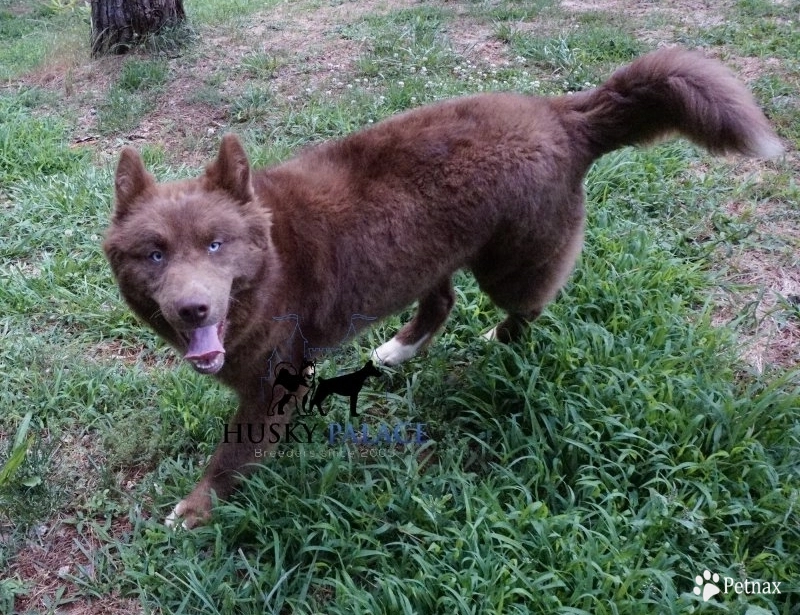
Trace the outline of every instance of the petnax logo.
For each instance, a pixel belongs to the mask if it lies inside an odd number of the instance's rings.
[[[702,574],[698,574],[695,578],[694,594],[702,597],[705,603],[718,594],[732,592],[738,595],[777,595],[782,593],[780,587],[783,582],[750,580],[738,581],[730,577],[722,577],[719,573],[704,570]]]

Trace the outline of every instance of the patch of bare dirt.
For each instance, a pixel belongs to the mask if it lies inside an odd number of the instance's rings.
[[[454,18],[447,22],[445,31],[452,47],[457,53],[466,57],[474,64],[487,66],[504,64],[513,59],[508,45],[497,39],[494,34],[495,26],[486,20],[473,17],[468,3],[453,3]],[[522,22],[514,22],[513,27],[520,30],[530,30],[543,27],[542,20],[533,18]]]
[[[80,533],[74,525],[57,521],[50,525],[41,525],[34,529],[34,535],[12,560],[9,572],[11,577],[19,580],[32,589],[28,594],[17,598],[15,602],[15,612],[56,612],[63,615],[128,615],[142,612],[137,601],[121,597],[113,593],[96,599],[87,598],[71,577],[90,579],[96,578],[95,563],[89,555],[101,549],[106,540],[98,536],[88,523]],[[132,530],[128,519],[114,519],[108,532],[114,536],[123,536]]]
[[[15,599],[15,612],[54,612],[64,615],[89,615],[139,613],[138,601],[123,598],[114,593],[97,598],[89,597],[85,588],[77,579],[87,582],[95,581],[101,572],[96,569],[97,557],[104,557],[104,545],[108,545],[108,536],[122,540],[131,532],[132,527],[127,517],[116,517],[102,537],[90,523],[76,524],[74,520],[67,521],[62,515],[71,513],[63,508],[61,515],[38,524],[31,529],[21,545],[10,558],[6,576],[20,581],[27,591]],[[77,436],[67,433],[54,443],[54,454],[59,460],[47,478],[49,484],[66,485],[76,494],[98,494],[100,477],[97,468],[108,464],[96,435]],[[117,474],[117,488],[124,492],[133,492],[146,474],[144,469],[133,467]],[[50,440],[52,436],[46,431],[40,435],[45,440]],[[98,518],[98,524],[103,525],[103,520]],[[0,531],[0,542],[4,537]]]
[[[494,65],[499,66],[510,62],[511,56],[507,45],[497,39],[493,34],[491,25],[482,22],[478,22],[465,16],[461,16],[449,23],[446,27],[446,32],[453,46],[458,53],[462,54],[476,64],[489,66]]]
[[[742,313],[748,313],[748,318],[738,326],[741,358],[758,373],[775,366],[790,368],[800,365],[800,256],[800,230],[795,219],[784,219],[782,205],[767,201],[752,210],[745,210],[741,203],[734,202],[729,205],[728,212],[734,219],[740,216],[755,221],[755,236],[762,239],[744,251],[729,255],[726,259],[728,266],[726,277],[735,288],[734,292],[721,292],[713,323],[718,326],[726,326],[738,319]]]
[[[238,99],[250,84],[247,70],[243,66],[247,59],[257,55],[276,58],[277,65],[268,84],[270,93],[280,99],[291,100],[306,89],[320,89],[327,82],[354,72],[353,67],[364,46],[365,42],[342,37],[337,31],[344,26],[358,21],[362,15],[417,4],[411,0],[394,0],[390,3],[377,0],[369,0],[361,2],[350,2],[298,11],[296,3],[288,2],[277,5],[268,12],[255,14],[240,29],[220,28],[203,41],[203,56],[195,61],[183,63],[179,58],[173,64],[169,89],[160,102],[158,111],[142,121],[136,130],[135,138],[146,142],[159,141],[170,150],[180,152],[182,161],[188,166],[198,167],[206,162],[217,146],[220,131],[228,128],[231,121],[229,104],[206,104],[197,101],[197,93],[203,82],[224,67],[228,76],[220,83],[209,87],[217,90],[222,100],[228,101]]]
[[[735,72],[738,77],[746,83],[750,83],[765,75],[779,73],[782,69],[782,62],[776,58],[764,58],[733,56],[729,56],[725,58],[725,63]]]
[[[718,25],[724,22],[725,9],[731,4],[730,0],[667,0],[655,3],[645,2],[638,0],[562,0],[560,6],[563,11],[579,13],[584,12],[603,12],[617,14],[637,23],[655,17],[663,16],[665,21],[702,26]]]
[[[136,365],[145,369],[152,369],[157,367],[161,369],[172,369],[181,364],[182,360],[174,351],[166,355],[154,352],[152,348],[138,344],[132,344],[122,339],[110,339],[94,344],[90,350],[87,358],[104,363],[116,363],[120,362],[128,366]]]
[[[658,46],[675,40],[677,33],[692,28],[707,28],[723,24],[727,6],[731,5],[731,0],[670,0],[654,3],[635,0],[562,0],[560,6],[563,11],[577,14],[589,12],[600,12],[617,15],[631,25],[637,37],[651,45]]]
[[[640,4],[637,2],[627,2],[624,0],[562,0],[560,7],[567,12],[594,12],[598,11],[611,12],[618,12],[625,9],[627,5],[631,5]]]

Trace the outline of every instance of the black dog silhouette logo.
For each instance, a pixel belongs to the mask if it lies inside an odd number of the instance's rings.
[[[304,335],[300,324],[301,320],[295,313],[273,318],[276,322],[293,322],[294,326],[286,340],[291,345],[302,344],[304,358],[301,365],[296,366],[282,358],[276,349],[269,358],[267,368],[273,378],[266,377],[262,378],[262,392],[268,407],[267,416],[284,415],[289,404],[300,416],[312,414],[315,407],[321,416],[328,414],[322,404],[330,395],[339,395],[349,399],[350,416],[358,416],[357,408],[358,398],[366,380],[371,377],[379,377],[383,375],[370,359],[360,369],[330,378],[317,377],[317,365],[311,357],[342,354],[344,343],[353,337],[360,328],[357,321],[372,321],[376,318],[357,314],[351,316],[348,329],[339,345],[332,347],[324,347],[314,346]]]
[[[357,399],[367,378],[372,377],[381,377],[381,373],[369,359],[362,368],[354,372],[329,379],[320,378],[310,403],[310,411],[316,406],[321,416],[327,415],[327,411],[323,410],[321,404],[329,395],[334,394],[349,398],[350,406],[350,416],[357,416]]]

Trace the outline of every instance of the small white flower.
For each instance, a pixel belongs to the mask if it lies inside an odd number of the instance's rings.
[[[64,231],[64,235],[67,237],[72,237],[74,233],[73,229],[67,229]]]

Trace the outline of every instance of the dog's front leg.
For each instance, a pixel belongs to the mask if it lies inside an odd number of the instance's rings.
[[[218,446],[202,478],[190,494],[177,504],[166,520],[167,526],[174,526],[181,522],[184,528],[190,528],[207,522],[211,515],[212,491],[220,499],[227,499],[235,490],[243,478],[257,469],[257,465],[275,446],[291,420],[292,404],[288,404],[285,414],[267,416],[267,401],[256,399],[241,399],[238,410],[227,426],[222,441]]]

